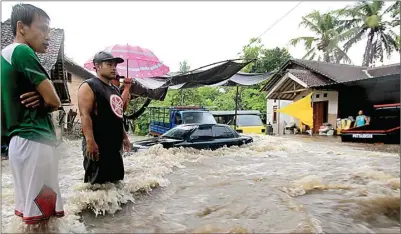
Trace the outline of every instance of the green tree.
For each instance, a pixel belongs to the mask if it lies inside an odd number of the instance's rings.
[[[290,44],[294,46],[301,42],[304,42],[304,46],[307,51],[303,58],[304,59],[314,60],[316,58],[320,61],[322,60],[326,62],[339,63],[341,60],[347,63],[351,63],[351,59],[347,55],[345,51],[340,48],[339,43],[341,38],[341,34],[343,31],[339,21],[336,17],[333,16],[331,12],[326,13],[322,14],[316,10],[303,17],[300,26],[303,26],[308,29],[316,35],[312,36],[306,36],[295,38],[290,40]]]
[[[240,54],[240,58],[246,60],[253,60],[257,61],[261,55],[261,53],[263,49],[264,46],[262,45],[261,40],[260,38],[251,38],[249,42],[246,46],[244,46],[241,53]],[[241,70],[244,72],[250,73],[255,65],[255,62],[252,62],[250,63]]]
[[[270,49],[265,48],[260,39],[251,38],[249,44],[243,47],[241,58],[246,59],[257,59],[242,70],[244,72],[265,73],[277,70],[283,63],[292,58],[288,51],[284,48],[277,47]],[[257,85],[244,87],[239,87],[239,104],[238,108],[244,110],[258,110],[265,114],[266,108],[265,93],[260,92],[260,88],[265,84],[263,83]],[[224,99],[217,99],[216,101],[220,106],[221,109],[226,108],[232,111],[235,107],[235,99],[236,87],[225,88],[226,92],[223,96]]]
[[[287,49],[283,48],[276,47],[272,49],[268,49],[263,46],[260,39],[252,38],[248,45],[244,46],[242,52],[240,55],[241,59],[248,60],[255,59],[255,61],[249,64],[241,70],[244,72],[264,73],[273,71],[282,65],[283,63],[292,58],[290,54]]]
[[[384,53],[389,57],[393,51],[399,51],[399,46],[397,42],[397,34],[391,29],[398,24],[393,21],[386,21],[386,15],[391,17],[391,13],[397,12],[397,3],[385,10],[384,1],[361,1],[354,5],[346,7],[337,11],[337,13],[341,18],[341,25],[346,30],[342,36],[342,39],[346,41],[344,45],[344,51],[346,52],[354,45],[366,37],[367,39],[365,50],[363,56],[363,66],[371,66],[377,58],[383,63]]]
[[[272,49],[262,49],[260,57],[261,58],[257,60],[255,72],[258,73],[270,72],[275,70],[277,69],[284,63],[293,57],[290,54],[287,49],[283,48],[276,47]]]

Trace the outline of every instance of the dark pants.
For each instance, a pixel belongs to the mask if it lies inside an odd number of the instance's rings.
[[[99,184],[103,184],[108,182],[113,183],[124,179],[124,170],[123,159],[120,150],[110,150],[110,148],[103,149],[99,147],[99,161],[95,161],[88,159],[85,155],[86,150],[86,146],[83,144],[83,154],[84,158],[83,165],[85,170],[84,183]]]

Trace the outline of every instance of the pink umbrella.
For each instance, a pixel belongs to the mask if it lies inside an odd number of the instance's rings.
[[[104,51],[109,52],[114,56],[120,57],[124,59],[124,63],[118,64],[117,69],[118,73],[121,75],[125,74],[127,77],[134,78],[143,78],[163,76],[169,72],[169,67],[160,62],[158,58],[150,50],[137,46],[123,45],[117,44],[106,48]],[[90,70],[94,71],[93,57],[83,65],[84,67]]]

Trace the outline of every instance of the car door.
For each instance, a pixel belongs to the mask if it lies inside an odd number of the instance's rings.
[[[198,149],[213,149],[215,148],[215,144],[212,131],[212,127],[210,126],[199,126],[190,136],[188,142],[188,147],[192,147]]]
[[[231,127],[229,126],[225,126],[226,130],[231,142],[231,145],[235,145],[239,146],[245,144],[245,140]]]
[[[213,126],[213,136],[215,140],[215,145],[216,143],[217,147],[222,147],[225,145],[228,147],[235,145],[237,145],[235,137],[233,133],[234,132],[231,132],[229,128],[225,126]]]

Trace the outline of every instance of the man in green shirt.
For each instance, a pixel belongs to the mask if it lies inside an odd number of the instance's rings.
[[[9,147],[9,159],[14,182],[15,194],[15,214],[21,217],[26,224],[45,224],[53,216],[60,217],[64,216],[63,205],[59,188],[58,173],[58,157],[55,153],[56,136],[50,113],[59,108],[61,104],[47,73],[41,65],[36,53],[45,53],[49,44],[50,20],[49,16],[41,9],[29,4],[18,4],[13,7],[11,17],[11,25],[15,38],[14,42],[3,49],[1,59],[1,85],[2,137],[10,138]],[[35,91],[40,95],[40,106],[35,100]],[[34,100],[24,99],[23,95],[30,93]]]

